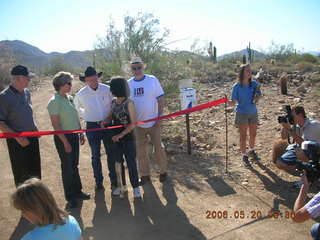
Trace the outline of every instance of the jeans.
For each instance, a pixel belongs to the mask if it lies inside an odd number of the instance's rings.
[[[110,146],[112,143],[111,139],[112,135],[112,131],[108,130],[102,130],[98,131],[94,131],[88,132],[86,134],[90,147],[91,151],[92,166],[95,180],[97,184],[103,184],[103,176],[101,162],[101,150],[100,152],[101,144],[101,140],[105,148],[105,151],[107,155],[107,161],[110,181],[112,186],[117,186],[117,181],[115,167],[115,161],[113,160],[112,153],[110,150]],[[93,129],[102,127],[98,123],[92,122],[87,122],[86,127],[88,129]],[[124,184],[125,186],[125,181]]]
[[[115,161],[119,162],[123,162],[123,154],[125,157],[129,173],[130,182],[133,188],[135,188],[139,186],[139,180],[136,161],[136,150],[135,141],[133,140],[122,140],[124,141],[115,142],[111,144],[111,150]],[[122,171],[122,176],[124,176],[124,171]]]
[[[318,223],[314,224],[311,228],[310,233],[311,231],[311,235],[313,239],[314,240],[318,240],[320,239],[319,228],[320,224]]]
[[[298,161],[296,153],[297,149],[300,149],[298,145],[296,144],[291,144],[287,146],[286,151],[278,160],[279,160],[283,163],[288,164],[286,165],[292,166],[298,164],[299,160]],[[310,152],[309,150],[303,150],[306,155],[309,156]]]
[[[72,151],[69,153],[65,152],[64,145],[58,136],[54,135],[54,141],[59,157],[61,161],[62,179],[63,183],[65,198],[68,201],[75,199],[77,195],[81,193],[82,187],[81,180],[79,174],[78,166],[79,162],[79,138],[78,134],[66,134],[65,136],[72,148]]]

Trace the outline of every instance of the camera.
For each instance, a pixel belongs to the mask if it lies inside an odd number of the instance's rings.
[[[297,167],[298,170],[303,171],[301,170],[306,170],[306,176],[307,178],[310,183],[314,182],[320,178],[320,166],[319,162],[320,152],[320,143],[315,142],[311,141],[304,141],[302,144],[302,150],[306,150],[305,152],[307,156],[310,161],[309,162],[305,162],[299,161]]]
[[[290,105],[285,105],[284,107],[287,114],[284,116],[279,116],[278,119],[278,123],[290,123],[288,124],[294,125],[294,117],[293,119],[292,111]]]

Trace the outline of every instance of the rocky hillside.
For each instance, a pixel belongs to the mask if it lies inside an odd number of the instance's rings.
[[[61,58],[64,63],[76,69],[84,68],[92,64],[92,51],[71,51],[67,53],[59,53],[57,52],[47,53],[34,46],[33,46],[22,41],[17,40],[11,41],[6,40],[4,41],[0,41],[0,58],[7,56],[8,54],[14,57],[18,63],[27,65],[35,69],[35,70],[39,70],[45,67],[55,58]]]
[[[258,105],[259,113],[259,125],[257,141],[257,151],[261,159],[261,164],[271,170],[280,177],[290,182],[297,179],[287,174],[276,169],[271,160],[271,154],[273,141],[280,136],[280,127],[277,121],[277,116],[285,114],[283,110],[283,105],[288,104],[300,104],[305,107],[309,117],[316,119],[320,119],[320,100],[319,96],[320,92],[320,72],[312,72],[304,73],[297,71],[287,74],[288,80],[288,95],[281,95],[278,80],[279,78],[266,70],[264,76],[258,80],[262,82],[262,89],[264,96]],[[190,117],[192,149],[193,153],[201,155],[201,158],[216,162],[207,170],[211,174],[224,174],[225,144],[225,117],[224,104],[216,107],[198,112],[192,113]],[[194,171],[202,171],[201,169],[194,169],[194,164],[180,157],[181,153],[187,152],[185,121],[185,117],[180,117],[170,121],[165,121],[163,129],[168,152],[173,155],[172,161],[177,162],[184,162],[185,165],[190,166],[190,173]],[[233,108],[228,107],[228,137],[229,143],[228,147],[229,155],[229,169],[239,181],[245,185],[258,186],[254,179],[249,178],[255,174],[243,166],[239,152],[239,140],[238,132],[233,123],[235,114]],[[214,100],[223,97],[225,94],[230,95],[232,85],[232,81],[228,81],[217,83],[201,83],[195,84],[199,104]],[[177,96],[167,100],[168,112],[179,111],[179,97]],[[203,166],[203,171],[208,167],[203,160],[203,164],[199,163],[199,166]],[[200,179],[194,179],[195,182]]]

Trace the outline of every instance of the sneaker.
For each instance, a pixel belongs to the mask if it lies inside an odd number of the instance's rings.
[[[249,166],[250,165],[249,158],[247,155],[243,155],[242,158],[242,160],[245,166]]]
[[[122,188],[118,187],[116,187],[112,192],[112,194],[118,196],[116,195],[120,195],[125,193],[129,190],[127,190],[127,185],[126,185],[122,186]]]
[[[121,194],[121,189],[119,188],[117,188],[113,190],[112,193],[113,195],[118,196]]]
[[[140,185],[141,186],[142,186],[151,181],[150,176],[142,176],[139,183]]]
[[[133,189],[134,198],[141,198],[140,188],[138,187],[137,187]]]
[[[161,174],[160,174],[159,178],[160,182],[165,182],[167,178],[167,173],[163,173]]]
[[[77,194],[76,198],[82,200],[89,200],[90,198],[90,194],[85,193],[83,192],[79,192],[81,193]]]
[[[258,161],[259,159],[259,158],[255,151],[253,150],[251,151],[249,151],[248,154],[252,160]]]

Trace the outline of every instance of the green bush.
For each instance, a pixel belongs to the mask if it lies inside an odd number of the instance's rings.
[[[0,63],[0,91],[2,91],[8,84],[9,86],[10,80],[10,68],[2,65]]]
[[[2,49],[0,56],[0,91],[2,91],[6,86],[10,84],[11,78],[10,72],[12,67],[15,65],[16,65],[16,60],[13,55],[11,51],[8,49]]]
[[[127,64],[132,56],[140,56],[147,65],[148,66],[146,70],[159,77],[160,78],[167,72],[168,66],[168,61],[170,62],[164,51],[167,38],[169,34],[168,30],[159,27],[159,20],[155,18],[152,14],[147,13],[145,14],[139,13],[135,16],[130,16],[128,15],[124,16],[124,29],[117,29],[112,18],[107,26],[107,32],[106,36],[98,39],[98,44],[96,45],[97,61],[98,66],[105,71],[107,75],[121,74],[128,75],[130,72],[123,70],[127,67],[123,64]]]
[[[303,61],[311,63],[317,63],[318,61],[318,59],[314,56],[310,54],[304,54],[301,56],[302,60]]]
[[[49,65],[45,67],[44,71],[44,75],[50,76],[55,74],[61,71],[71,72],[72,73],[76,73],[75,69],[71,66],[65,63],[62,57],[53,57],[50,61]]]
[[[304,62],[306,61],[302,62],[301,62],[296,65],[297,69],[298,70],[304,72],[314,71],[315,67],[312,63],[308,62]]]
[[[319,62],[318,61],[317,57],[314,56],[310,54],[304,54],[300,55],[295,55],[291,56],[288,60],[290,61],[288,62],[295,63],[306,62],[315,64]]]

